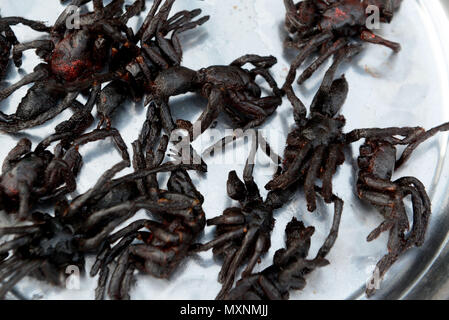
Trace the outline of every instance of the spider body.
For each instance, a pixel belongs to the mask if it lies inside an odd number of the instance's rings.
[[[73,141],[73,143],[66,151],[59,143],[54,154],[46,150],[49,144],[53,141],[68,137],[71,133],[57,134],[45,140],[38,145],[34,151],[31,151],[31,142],[26,138],[19,141],[15,148],[11,150],[5,159],[3,164],[2,173],[0,177],[0,188],[3,199],[2,203],[8,211],[18,211],[18,215],[19,219],[26,219],[29,214],[29,206],[37,201],[42,201],[57,197],[63,194],[73,192],[76,187],[75,177],[79,171],[82,161],[82,157],[78,151],[78,147],[88,142],[103,139],[109,136],[113,136],[122,155],[126,158],[127,154],[126,147],[117,131],[115,130],[108,131],[100,130],[81,136]]]
[[[287,11],[286,18],[286,28],[293,36],[286,41],[286,45],[301,50],[300,54],[296,57],[292,64],[283,89],[289,91],[296,76],[296,71],[309,56],[320,49],[320,56],[308,67],[304,71],[298,79],[299,85],[306,80],[331,56],[335,54],[342,48],[348,46],[357,36],[361,41],[387,46],[395,52],[399,52],[401,48],[399,44],[382,38],[371,31],[367,26],[368,19],[372,13],[368,10],[371,4],[379,8],[380,22],[390,22],[395,11],[399,8],[401,1],[393,0],[368,0],[364,1],[354,0],[330,1],[301,1],[296,4],[291,0],[283,0]]]
[[[310,239],[314,232],[314,227],[305,227],[303,223],[294,218],[286,225],[286,248],[277,250],[273,259],[273,264],[262,271],[258,273],[250,275],[238,281],[236,285],[225,297],[226,300],[288,300],[290,290],[302,290],[306,284],[305,276],[316,268],[328,265],[329,261],[319,256],[312,260],[307,260],[311,242]]]
[[[196,71],[183,67],[175,67],[161,72],[151,85],[152,98],[166,107],[169,97],[189,92],[197,92],[209,100],[206,109],[194,125],[179,121],[178,125],[188,130],[192,139],[195,139],[209,127],[222,111],[226,112],[238,127],[250,128],[260,125],[272,114],[281,103],[281,93],[268,70],[276,63],[275,57],[262,57],[254,55],[246,55],[236,60],[228,66],[212,66]],[[257,75],[261,76],[270,84],[273,94],[266,97],[261,97],[261,88],[256,84],[255,79]],[[169,131],[173,130],[175,126],[172,119],[167,119],[165,128]],[[245,63],[252,63],[256,68],[248,70],[242,68]],[[197,126],[200,132],[193,132]]]
[[[144,11],[145,0],[137,0],[123,11],[124,1],[114,0],[105,6],[102,1],[95,1],[94,11],[81,15],[79,28],[68,29],[66,22],[69,13],[66,9],[60,16],[52,28],[44,28],[39,25],[33,28],[49,33],[49,39],[17,44],[13,49],[16,65],[20,65],[21,53],[34,48],[43,61],[34,71],[9,87],[0,90],[0,101],[5,99],[22,86],[32,83],[42,83],[43,88],[33,86],[34,94],[27,94],[22,101],[22,105],[27,105],[33,112],[24,116],[20,110],[12,115],[0,114],[0,128],[6,132],[15,132],[38,125],[52,118],[67,108],[72,106],[64,102],[63,98],[80,93],[112,80],[120,81],[123,90],[111,93],[121,97],[117,98],[111,97],[110,107],[106,111],[113,112],[125,98],[130,97],[137,101],[142,98],[145,83],[154,79],[157,72],[171,65],[179,65],[182,57],[182,50],[178,36],[183,32],[206,22],[209,17],[202,17],[196,21],[192,21],[202,10],[183,11],[176,14],[171,18],[167,18],[175,0],[168,0],[160,7],[162,1],[155,1],[142,26],[136,34],[127,25],[128,20]],[[105,114],[105,108],[99,111],[101,118],[99,126],[106,120],[109,129],[110,125],[109,113]],[[39,102],[51,98],[51,103],[45,104],[45,110]],[[170,40],[165,38],[170,31],[173,35]],[[77,5],[83,5],[90,1],[81,1]],[[3,18],[0,22],[0,32],[2,26]],[[110,93],[107,89],[104,93]]]
[[[334,80],[334,75],[338,66],[346,55],[343,50],[326,74],[320,88],[315,96],[310,109],[311,114],[309,118],[304,117],[306,112],[302,104],[298,99],[294,107],[296,126],[289,134],[287,138],[287,145],[284,152],[284,159],[282,172],[266,185],[267,190],[285,190],[299,181],[304,184],[304,190],[309,211],[316,210],[315,181],[318,177],[322,179],[324,200],[330,203],[332,198],[332,178],[338,167],[345,161],[343,152],[345,136],[343,130],[345,123],[345,118],[338,114],[347,97],[348,91],[348,84],[344,77]]]

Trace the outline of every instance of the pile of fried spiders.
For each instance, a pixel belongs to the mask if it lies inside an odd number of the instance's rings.
[[[12,114],[0,113],[0,134],[20,138],[3,160],[0,182],[0,208],[10,223],[0,228],[0,298],[7,298],[24,278],[29,277],[56,286],[66,284],[68,267],[76,266],[84,276],[97,280],[94,299],[131,299],[137,282],[142,275],[169,280],[185,261],[210,249],[221,268],[216,280],[223,285],[215,298],[226,300],[287,300],[291,292],[304,289],[309,274],[332,263],[329,254],[337,241],[345,204],[333,187],[334,176],[347,159],[345,149],[360,141],[354,190],[362,202],[377,209],[384,221],[367,236],[367,241],[374,241],[384,232],[388,233],[387,252],[378,262],[374,271],[382,280],[394,263],[410,249],[424,245],[431,216],[431,201],[422,182],[413,176],[393,177],[421,143],[441,132],[449,130],[449,122],[428,130],[421,127],[362,128],[345,132],[346,121],[341,111],[349,92],[349,84],[338,68],[369,47],[364,42],[385,46],[397,54],[402,49],[400,44],[383,38],[366,27],[368,6],[377,6],[381,23],[390,23],[401,6],[400,0],[283,0],[285,8],[286,48],[297,52],[282,86],[278,86],[272,69],[277,63],[277,58],[253,53],[238,57],[227,65],[214,65],[195,70],[183,65],[183,33],[191,32],[190,37],[210,19],[199,9],[173,12],[174,0],[132,1],[74,0],[60,2],[67,6],[52,25],[15,16],[0,16],[0,107],[23,87],[28,88]],[[221,213],[204,211],[205,198],[192,178],[192,172],[206,180],[207,164],[191,144],[225,114],[235,130],[257,129],[276,114],[283,101],[288,103],[294,124],[287,136],[282,157],[275,155],[263,137],[255,134],[243,173],[230,171],[226,184],[227,196],[236,203]],[[285,230],[285,247],[276,250],[270,266],[258,272],[257,265],[269,251],[278,210],[286,206],[297,192],[304,194],[306,206],[297,210],[317,211],[317,200],[332,205],[333,215],[330,229],[315,256],[308,257],[315,226],[306,226],[295,213]],[[81,194],[78,190],[78,179],[83,166],[82,146],[108,139],[122,159],[116,164],[107,164],[108,169]],[[128,101],[143,104],[146,112],[143,124],[130,150],[117,125],[117,117]],[[170,99],[187,93],[202,96],[206,106],[197,120],[174,119]],[[309,107],[302,102],[294,88],[297,70],[304,68],[296,83],[300,86],[328,61],[332,60]],[[275,163],[276,171],[264,187],[268,193],[263,196],[254,176],[257,152],[261,147]],[[21,66],[25,51],[34,51],[40,62],[17,82],[8,84],[4,82],[8,73]],[[34,145],[27,136],[27,131],[53,121],[68,109],[72,115]],[[22,43],[14,30],[18,24],[40,33],[39,39]],[[73,7],[79,8],[78,26],[72,29],[66,22],[73,17]],[[239,138],[236,134],[217,142],[222,146]],[[369,298],[375,294],[376,287],[367,283],[366,294]],[[203,233],[213,229],[213,238],[205,243]],[[179,131],[186,133],[183,139],[175,140],[171,138]],[[139,28],[132,28],[130,21],[139,17]],[[144,219],[135,218],[142,211],[146,214]],[[94,260],[89,268],[86,259]],[[412,213],[407,213],[410,201]]]

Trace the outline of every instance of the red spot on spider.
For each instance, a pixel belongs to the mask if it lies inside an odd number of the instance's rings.
[[[61,62],[60,60],[56,59],[56,61],[51,61],[53,62],[51,66],[53,72],[63,79],[68,82],[75,81],[86,69],[90,69],[92,66],[84,61],[81,60],[77,60],[65,62]]]
[[[335,15],[337,18],[344,19],[347,17],[347,13],[342,10],[338,8],[335,8]]]

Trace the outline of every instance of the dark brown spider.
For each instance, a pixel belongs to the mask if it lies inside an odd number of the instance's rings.
[[[184,199],[164,199],[167,201],[157,201],[141,196],[135,182],[137,178],[143,178],[161,172],[167,172],[186,169],[198,169],[194,165],[176,165],[168,163],[153,169],[145,170],[121,177],[113,180],[114,175],[130,165],[129,160],[124,160],[111,168],[103,174],[93,187],[70,202],[63,198],[55,204],[55,216],[37,212],[30,215],[33,225],[0,228],[0,237],[16,235],[14,239],[0,244],[0,298],[3,298],[6,293],[25,276],[29,275],[56,285],[63,284],[67,266],[78,266],[80,270],[84,271],[84,259],[87,254],[96,254],[104,248],[103,244],[107,241],[116,228],[130,218],[140,209],[145,209],[158,211],[165,210],[180,210],[186,206]]]
[[[253,146],[244,169],[243,181],[240,180],[235,171],[230,171],[227,182],[227,193],[230,198],[239,201],[240,207],[227,208],[221,216],[206,221],[208,226],[216,225],[215,239],[205,244],[197,244],[191,247],[195,252],[206,251],[212,248],[214,256],[224,259],[222,268],[219,274],[218,281],[224,285],[218,295],[216,299],[223,299],[233,285],[238,268],[245,264],[248,257],[247,265],[242,275],[244,277],[250,274],[262,255],[268,251],[271,245],[270,235],[274,225],[273,211],[283,206],[294,190],[288,190],[284,192],[270,192],[265,201],[261,197],[257,186],[253,178],[254,162],[259,143],[256,138],[253,142]]]
[[[363,41],[386,46],[397,52],[401,49],[399,44],[386,40],[375,34],[365,26],[368,16],[367,5],[376,5],[380,10],[380,17],[382,22],[390,22],[393,16],[394,11],[399,8],[402,0],[340,0],[324,1],[304,0],[294,4],[293,0],[283,0],[287,11],[286,18],[286,26],[289,31],[295,37],[286,41],[286,45],[300,49],[299,55],[294,59],[283,87],[285,91],[292,90],[292,84],[296,76],[296,71],[306,59],[320,48],[321,52],[319,57],[304,71],[298,80],[299,85],[306,80],[330,57],[346,46],[357,36]]]
[[[27,75],[18,82],[0,91],[0,101],[5,99],[19,88],[30,83],[34,83],[18,107],[16,113],[9,115],[0,112],[0,129],[6,132],[15,132],[42,124],[72,105],[60,101],[65,97],[74,96],[90,88],[112,80],[120,80],[136,100],[142,97],[139,75],[154,75],[162,66],[167,67],[165,56],[173,60],[172,65],[178,64],[182,53],[178,37],[179,33],[193,28],[207,21],[208,16],[192,23],[193,18],[200,14],[200,10],[179,12],[168,20],[169,12],[175,0],[167,0],[158,11],[162,0],[155,1],[143,25],[136,35],[126,25],[129,19],[143,12],[145,1],[137,0],[123,12],[124,0],[114,0],[104,7],[103,1],[94,1],[94,11],[83,14],[80,18],[80,29],[67,29],[65,22],[70,12],[66,10],[60,16],[50,31],[51,40],[40,40],[19,44],[14,47],[14,55],[19,56],[24,50],[37,49],[37,53],[45,62],[37,66],[33,73]],[[110,105],[118,100],[111,98],[109,102],[104,101],[99,110],[102,123],[116,107]],[[171,42],[163,37],[172,32]],[[90,1],[74,1],[80,6]],[[140,40],[142,48],[137,45]]]
[[[388,252],[377,264],[373,277],[366,290],[367,297],[373,295],[376,289],[376,281],[382,279],[391,266],[409,249],[414,246],[419,247],[424,243],[426,231],[431,213],[431,203],[423,185],[416,177],[404,177],[391,181],[393,172],[407,160],[415,148],[421,143],[438,132],[449,130],[449,124],[445,123],[426,132],[419,129],[406,141],[397,142],[391,141],[388,137],[368,138],[360,148],[360,154],[358,158],[358,164],[359,170],[357,184],[357,191],[359,198],[375,206],[386,220],[368,235],[367,241],[373,241],[383,232],[389,231]],[[413,222],[411,230],[403,200],[410,195],[413,206]],[[396,144],[403,144],[408,145],[398,161]]]
[[[342,130],[345,124],[345,118],[341,115],[337,115],[345,101],[348,93],[348,84],[344,77],[334,80],[335,73],[339,65],[347,56],[351,54],[351,50],[344,49],[340,51],[331,67],[327,72],[310,108],[310,116],[306,119],[306,109],[300,100],[294,96],[294,111],[296,126],[288,135],[286,148],[284,154],[283,171],[265,186],[267,190],[285,190],[298,181],[304,182],[304,190],[309,211],[314,211],[316,207],[315,182],[318,176],[323,180],[323,197],[327,203],[331,202],[332,194],[332,178],[338,168],[344,161],[343,149],[345,136]]]
[[[82,160],[78,147],[89,142],[112,137],[123,158],[129,161],[129,157],[125,144],[117,130],[113,129],[108,131],[104,130],[96,130],[75,139],[68,149],[64,149],[61,143],[57,145],[55,155],[45,149],[54,141],[70,137],[74,133],[55,134],[41,142],[34,151],[31,151],[31,142],[25,138],[20,140],[16,146],[8,154],[4,161],[0,178],[0,186],[3,207],[8,211],[18,211],[18,219],[26,219],[29,215],[30,205],[38,201],[46,201],[74,191],[76,187],[75,177],[79,171]]]
[[[153,219],[145,219],[136,221],[108,237],[103,250],[98,254],[96,262],[91,271],[91,277],[100,272],[96,294],[96,299],[104,299],[106,288],[111,299],[129,299],[129,292],[132,284],[134,272],[136,268],[143,272],[159,278],[168,278],[187,255],[192,243],[205,226],[205,215],[202,209],[203,197],[196,189],[185,169],[196,168],[203,171],[207,169],[202,165],[174,166],[168,182],[168,190],[160,189],[155,172],[150,175],[141,175],[132,180],[141,194],[142,198],[151,200],[155,205],[151,206],[135,206],[136,209],[147,209],[152,215]],[[142,153],[142,149],[138,147],[139,141],[133,143],[135,154],[133,164],[137,170],[141,164],[137,159],[145,159],[146,168],[136,172],[137,176],[146,170],[161,168],[160,164],[164,158],[168,140],[168,136],[163,136],[158,148],[154,151],[152,146],[147,148],[146,156]],[[136,239],[140,242],[133,243]]]
[[[222,111],[226,112],[239,128],[253,128],[263,123],[277,108],[282,103],[281,94],[275,81],[269,73],[269,69],[278,61],[272,56],[264,57],[253,55],[246,55],[232,62],[229,66],[213,66],[194,71],[184,67],[173,67],[161,72],[151,85],[148,101],[154,101],[163,110],[167,110],[162,119],[166,131],[170,132],[176,127],[169,112],[168,101],[170,97],[190,92],[197,92],[209,100],[207,107],[194,125],[182,120],[178,121],[178,127],[188,130],[192,140],[195,139],[209,127]],[[273,92],[273,96],[261,97],[261,89],[254,79],[259,75],[268,82]],[[242,68],[248,62],[256,67],[250,71]],[[198,132],[194,132],[196,128]]]
[[[225,297],[226,300],[288,300],[290,290],[302,290],[306,285],[305,276],[317,268],[326,266],[330,263],[319,254],[312,260],[307,260],[308,253],[310,248],[311,238],[315,230],[314,227],[305,227],[303,223],[293,218],[287,225],[285,230],[286,236],[286,248],[277,250],[273,259],[273,264],[259,273],[248,275],[237,282],[236,287],[229,292]]]

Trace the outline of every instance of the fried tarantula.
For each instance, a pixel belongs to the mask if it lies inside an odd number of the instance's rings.
[[[328,204],[332,200],[332,178],[338,167],[345,161],[343,152],[345,137],[342,130],[345,124],[345,118],[338,114],[347,97],[348,91],[348,85],[344,76],[334,81],[335,73],[340,63],[352,53],[353,48],[341,50],[330,68],[327,72],[310,108],[310,116],[306,118],[306,109],[300,100],[293,95],[295,103],[293,104],[296,127],[289,133],[284,154],[283,171],[265,186],[267,190],[284,190],[299,181],[304,184],[304,190],[307,202],[308,210],[312,212],[316,209],[315,180],[319,177],[323,182],[323,197]]]
[[[259,143],[256,138],[253,142],[253,146],[245,166],[243,177],[244,182],[240,180],[235,171],[230,171],[227,182],[227,193],[231,199],[239,201],[240,207],[227,208],[221,216],[207,220],[207,226],[216,225],[215,239],[205,244],[197,244],[191,247],[195,252],[206,251],[212,248],[214,256],[225,259],[218,277],[218,281],[223,284],[221,291],[217,294],[217,299],[223,299],[233,285],[238,268],[247,263],[243,276],[249,275],[262,256],[268,251],[271,245],[270,235],[274,225],[273,211],[283,206],[293,192],[292,188],[281,193],[277,192],[270,192],[265,201],[261,197],[257,186],[253,178],[254,162]]]
[[[392,141],[390,137],[367,138],[360,148],[360,154],[358,158],[358,164],[359,170],[357,184],[358,197],[376,207],[385,220],[367,236],[367,241],[373,241],[383,232],[389,231],[388,252],[377,264],[374,275],[367,287],[366,292],[367,296],[372,296],[376,290],[376,280],[382,279],[391,266],[409,249],[414,246],[419,247],[423,245],[431,213],[431,203],[423,185],[416,177],[403,177],[392,181],[392,176],[395,170],[401,166],[410,156],[412,152],[418,145],[438,132],[449,130],[449,124],[445,123],[426,132],[419,129],[406,141]],[[411,230],[404,203],[404,198],[411,196],[413,208],[413,222]],[[408,145],[398,161],[397,160],[396,144],[403,144]]]
[[[239,58],[227,66],[212,66],[196,71],[183,67],[173,67],[161,72],[151,85],[150,92],[147,102],[152,101],[159,105],[161,109],[169,111],[168,102],[170,97],[190,92],[197,92],[208,100],[208,105],[194,125],[186,121],[178,121],[178,127],[188,130],[192,141],[209,128],[223,110],[239,128],[249,129],[261,125],[277,108],[282,103],[281,94],[274,79],[268,71],[278,61],[272,56],[264,57],[253,55],[246,55]],[[259,75],[265,79],[270,86],[273,94],[265,97],[261,97],[261,89],[254,79]],[[165,112],[162,120],[166,131],[171,132],[176,127],[169,113]],[[242,69],[247,62],[256,67],[251,70]]]
[[[129,160],[129,156],[124,142],[117,130],[96,130],[81,136],[73,141],[66,151],[60,142],[56,147],[55,155],[46,149],[51,142],[72,136],[73,132],[53,135],[41,142],[34,151],[31,151],[31,142],[25,138],[20,140],[15,147],[9,152],[4,161],[0,178],[0,188],[2,199],[2,206],[9,212],[17,212],[20,220],[28,218],[31,205],[39,201],[46,201],[57,198],[62,195],[72,192],[77,188],[75,178],[81,168],[82,158],[78,150],[80,146],[90,142],[112,137],[124,160]]]
[[[367,28],[366,24],[371,13],[367,10],[370,5],[378,6],[381,22],[391,22],[394,13],[399,7],[402,0],[334,0],[330,1],[320,0],[304,0],[294,4],[293,0],[283,0],[286,8],[286,28],[294,36],[286,41],[286,46],[297,48],[301,51],[292,64],[283,88],[285,91],[291,90],[292,84],[296,76],[296,71],[307,58],[319,49],[320,55],[302,74],[298,80],[299,85],[306,80],[330,57],[346,46],[356,37],[363,41],[386,46],[397,52],[401,49],[399,44],[382,38]]]
[[[122,86],[126,86],[137,100],[143,93],[138,90],[146,85],[140,83],[139,74],[152,75],[162,68],[168,68],[165,57],[169,57],[174,65],[178,65],[182,52],[178,36],[182,32],[193,28],[207,21],[208,16],[192,22],[193,18],[200,14],[201,10],[181,11],[168,20],[169,12],[175,0],[167,0],[158,11],[162,0],[155,1],[142,26],[136,34],[127,25],[128,20],[144,11],[145,1],[137,0],[123,12],[124,0],[114,0],[104,7],[103,1],[94,1],[94,11],[80,15],[80,29],[67,29],[66,21],[70,13],[69,8],[63,12],[50,30],[46,29],[50,36],[50,40],[39,40],[16,45],[13,50],[16,57],[26,50],[37,49],[36,53],[45,61],[35,68],[33,73],[27,75],[11,86],[0,90],[0,101],[5,99],[22,86],[33,83],[14,114],[8,115],[0,112],[0,129],[6,132],[15,132],[39,125],[52,118],[70,106],[70,103],[60,102],[64,98],[112,80],[121,81]],[[107,119],[109,127],[108,116],[123,99],[111,97],[109,102],[103,101],[99,108],[102,123]],[[91,1],[74,1],[74,5],[83,5]],[[163,37],[172,32],[171,42]],[[107,87],[106,91],[110,93],[112,87]],[[140,40],[142,48],[137,45]]]
[[[168,144],[168,136],[164,135],[157,144],[162,124],[158,120],[158,109],[150,105],[147,121],[138,139],[133,144],[134,153],[133,166],[135,170],[134,179],[130,180],[138,191],[140,198],[152,201],[155,206],[134,206],[135,209],[146,209],[151,215],[151,219],[138,220],[109,236],[105,241],[90,274],[94,276],[100,272],[96,294],[96,299],[105,299],[106,290],[110,299],[130,299],[129,293],[133,282],[133,276],[136,269],[159,278],[168,278],[188,254],[190,246],[205,226],[205,215],[202,209],[203,197],[195,187],[186,169],[193,169],[206,172],[207,168],[203,161],[196,165],[191,158],[186,165],[161,164],[164,159]],[[160,189],[155,170],[165,166],[171,168],[171,174],[167,185],[169,190]],[[153,170],[152,174],[144,175],[140,173]]]
[[[186,206],[185,202],[180,205],[180,200],[155,201],[141,196],[134,181],[160,172],[167,172],[186,169],[198,170],[197,166],[189,165],[176,165],[168,163],[153,169],[145,170],[114,179],[114,175],[129,165],[129,161],[124,160],[103,174],[93,188],[69,202],[64,197],[56,204],[54,217],[48,214],[36,212],[31,215],[33,225],[0,228],[0,237],[16,235],[14,239],[5,242],[0,245],[0,298],[4,297],[6,293],[23,278],[28,275],[56,285],[62,284],[67,266],[78,266],[80,270],[84,270],[84,259],[86,254],[96,254],[102,249],[102,245],[111,235],[116,228],[134,215],[140,209],[159,210],[177,210]]]
[[[303,222],[293,219],[288,223],[285,230],[286,236],[286,248],[277,250],[273,259],[273,264],[259,273],[247,275],[237,282],[236,287],[231,290],[225,297],[226,300],[288,300],[290,290],[302,290],[306,285],[305,276],[317,268],[327,266],[330,262],[319,254],[312,260],[306,260],[310,248],[311,238],[315,230],[314,227],[305,227]]]

